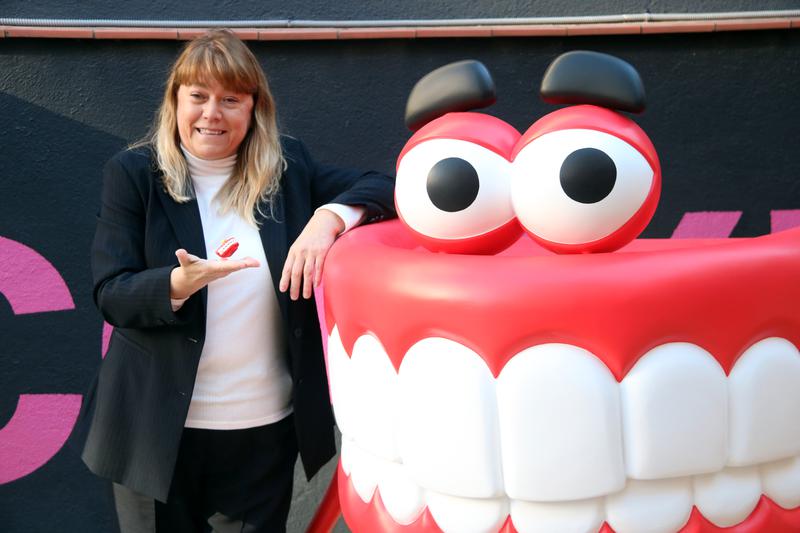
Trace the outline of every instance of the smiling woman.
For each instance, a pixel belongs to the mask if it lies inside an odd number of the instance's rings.
[[[308,478],[334,455],[333,425],[316,311],[311,299],[313,285],[319,282],[323,261],[336,236],[362,221],[375,221],[393,215],[393,181],[390,177],[316,164],[300,140],[278,135],[274,102],[259,62],[233,33],[216,29],[189,43],[172,68],[151,135],[113,158],[105,167],[101,208],[91,254],[95,301],[105,320],[114,327],[106,358],[82,408],[77,434],[85,435],[82,458],[91,471],[112,481],[121,530],[171,532],[224,531],[283,532],[290,504],[294,464],[299,450]],[[220,243],[230,244],[217,260]]]
[[[149,136],[141,145],[154,147],[159,165],[164,174],[164,184],[170,196],[177,202],[184,202],[192,198],[192,186],[185,158],[176,142],[176,128],[182,148],[200,159],[213,160],[231,156],[240,151],[244,156],[235,162],[231,178],[220,189],[220,205],[223,210],[234,210],[252,225],[256,223],[255,214],[260,212],[260,202],[271,208],[271,198],[278,189],[280,176],[285,164],[277,127],[275,105],[266,77],[257,60],[244,43],[229,32],[211,32],[190,42],[176,61],[167,82],[157,120]]]

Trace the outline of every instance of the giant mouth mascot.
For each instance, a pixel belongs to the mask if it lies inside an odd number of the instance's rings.
[[[568,105],[538,120],[522,135],[501,119],[470,111],[494,101],[492,78],[479,62],[462,62],[446,66],[421,79],[408,98],[407,122],[415,132],[398,157],[396,203],[401,220],[357,229],[342,238],[330,252],[325,271],[325,300],[330,386],[335,415],[343,437],[337,484],[344,518],[354,532],[716,532],[800,532],[800,229],[749,239],[701,240],[636,240],[657,207],[661,178],[657,153],[644,131],[620,111],[637,112],[644,108],[644,93],[638,73],[621,59],[590,52],[571,52],[556,59],[545,75],[541,90],[546,101]]]

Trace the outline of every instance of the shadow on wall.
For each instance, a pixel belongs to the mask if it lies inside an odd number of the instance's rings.
[[[0,158],[0,197],[4,198],[0,218],[0,333],[3,346],[0,377],[0,516],[5,517],[4,531],[51,530],[56,522],[63,531],[113,531],[106,484],[96,480],[64,444],[72,428],[83,393],[100,360],[100,319],[91,301],[88,252],[99,199],[99,187],[102,164],[126,141],[4,93],[0,93],[0,119],[5,133]]]

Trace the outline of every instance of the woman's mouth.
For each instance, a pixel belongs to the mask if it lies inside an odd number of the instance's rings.
[[[196,131],[202,135],[215,136],[220,136],[227,132],[224,130],[218,129],[200,128],[195,128]]]

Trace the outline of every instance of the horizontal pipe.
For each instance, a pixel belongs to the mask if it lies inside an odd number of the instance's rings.
[[[345,27],[263,27],[241,26],[231,28],[242,40],[280,41],[406,39],[442,38],[565,37],[582,36],[727,32],[731,31],[784,30],[800,28],[800,17],[752,18],[729,19],[632,22],[606,22],[563,24],[539,24],[535,25],[513,24],[502,25]],[[149,40],[190,40],[218,24],[188,28],[153,26],[149,27],[135,26],[122,27],[102,26],[9,26],[0,23],[0,38],[41,38]]]
[[[255,20],[165,20],[143,19],[86,19],[0,18],[0,26],[57,27],[182,28],[210,28],[217,27],[240,28],[361,28],[484,26],[552,25],[666,22],[695,21],[709,21],[737,19],[790,18],[800,17],[800,10],[763,10],[755,11],[693,13],[653,13],[552,17],[425,19],[327,20],[299,20],[285,19]]]

